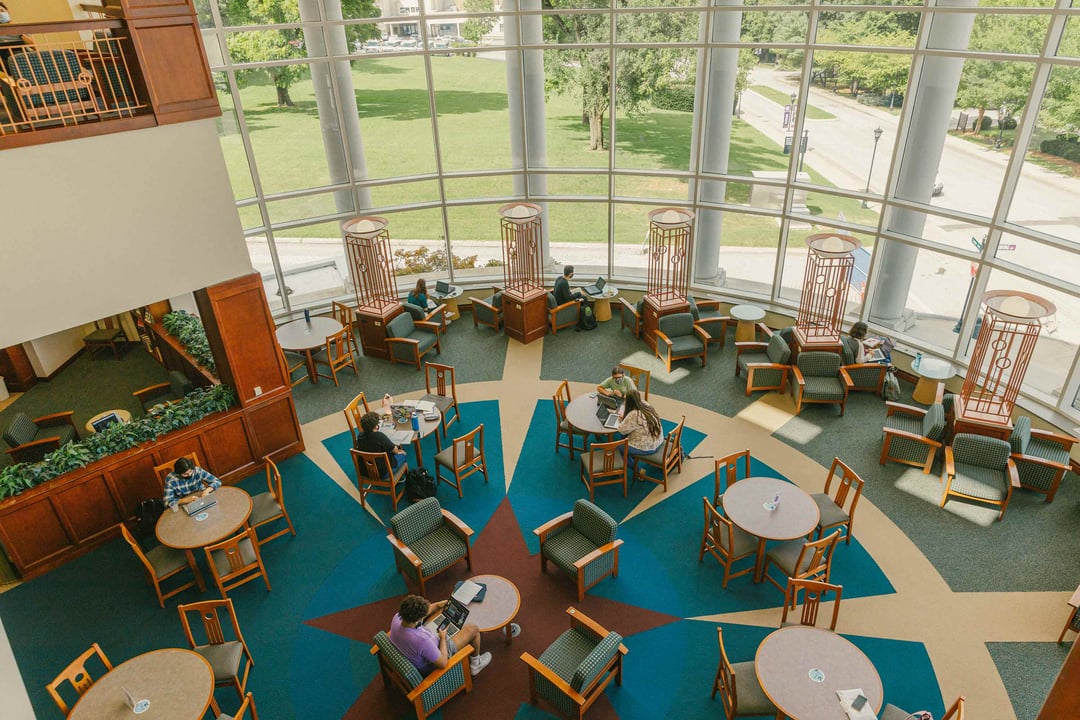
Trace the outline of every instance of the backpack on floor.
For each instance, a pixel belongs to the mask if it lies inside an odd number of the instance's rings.
[[[597,321],[595,315],[593,306],[590,304],[586,304],[580,309],[578,328],[585,331],[591,331],[597,327]]]
[[[890,401],[896,401],[900,399],[901,395],[899,383],[896,375],[896,371],[895,367],[889,367],[885,374],[884,381],[882,385],[882,395],[885,400]]]
[[[155,535],[155,530],[156,524],[160,516],[164,511],[165,507],[162,499],[156,498],[150,498],[142,501],[137,505],[135,514],[136,518],[135,534],[138,539],[142,540]]]
[[[409,469],[405,474],[405,492],[407,497],[410,502],[415,502],[430,497],[435,497],[437,488],[435,479],[426,468]]]

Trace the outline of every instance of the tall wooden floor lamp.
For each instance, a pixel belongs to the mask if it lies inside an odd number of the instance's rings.
[[[688,311],[690,259],[693,253],[694,225],[695,214],[688,209],[667,207],[654,210],[648,213],[649,223],[647,289],[643,304],[643,339],[655,353],[657,340],[656,335],[660,318],[666,315]]]
[[[505,332],[508,336],[525,344],[544,336],[547,331],[547,294],[543,281],[542,240],[542,208],[534,203],[518,202],[504,205],[499,208],[503,258],[504,289],[502,306]]]
[[[345,237],[345,245],[357,303],[357,317],[360,329],[361,345],[365,356],[389,359],[389,351],[386,341],[386,323],[405,310],[398,298],[396,279],[394,274],[387,219],[375,216],[365,216],[351,219],[341,224]]]

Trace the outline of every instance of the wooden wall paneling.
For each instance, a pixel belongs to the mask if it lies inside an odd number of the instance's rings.
[[[100,534],[110,532],[112,527],[124,519],[106,481],[104,474],[98,474],[73,485],[53,495],[53,501],[59,516],[67,528],[74,543],[79,545],[92,540]]]
[[[195,296],[209,341],[214,352],[221,380],[235,388],[243,406],[255,402],[261,395],[292,391],[281,357],[275,335],[275,327],[259,274],[253,273],[197,291]]]
[[[1040,711],[1037,720],[1060,720],[1064,718],[1080,716],[1080,642],[1074,642],[1058,675]]]
[[[202,436],[207,455],[207,464],[215,468],[215,474],[220,473],[219,477],[239,474],[245,476],[257,469],[258,464],[251,438],[246,429],[243,415],[230,416],[226,421],[207,430]]]
[[[129,19],[141,17],[157,17],[183,15],[193,15],[195,11],[190,0],[121,0],[120,4],[125,18]]]
[[[49,496],[29,500],[6,511],[0,517],[0,537],[9,558],[25,579],[35,574],[34,569],[52,562],[59,564],[60,559],[72,548],[72,541],[59,518]]]
[[[142,500],[163,497],[164,489],[153,470],[156,464],[152,453],[135,453],[125,462],[116,465],[106,471],[105,475],[120,503],[121,511],[126,519],[133,517],[137,506]]]
[[[210,461],[205,450],[200,433],[177,437],[168,435],[160,439],[151,447],[155,466],[167,463],[171,463],[180,457],[194,452],[199,460],[199,465],[214,474],[219,475],[216,469]]]
[[[249,427],[249,434],[253,438],[256,458],[260,458],[270,454],[273,459],[278,460],[303,451],[305,446],[295,410],[293,397],[291,393],[248,408],[244,418]]]
[[[221,112],[205,53],[201,34],[195,15],[185,16],[137,18],[128,20],[128,30],[139,59],[139,65],[158,124],[167,124],[220,116]]]

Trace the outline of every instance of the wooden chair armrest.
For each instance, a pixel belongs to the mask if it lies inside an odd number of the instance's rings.
[[[415,327],[425,328],[437,333],[442,329],[442,325],[438,322],[430,321],[424,320],[426,321],[415,321],[414,324]]]
[[[411,338],[386,338],[386,342],[391,343],[404,343],[419,346],[419,340]],[[418,325],[421,323],[418,322],[413,325]]]
[[[755,350],[766,350],[768,346],[768,343],[755,341],[736,341],[735,343],[736,353],[739,354],[746,351]]]
[[[429,319],[435,315],[446,311],[447,307],[445,303],[441,303],[426,313],[426,317]]]
[[[599,637],[605,637],[611,632],[576,608],[570,607],[566,611],[570,618],[570,623],[572,628],[580,628],[584,627]],[[628,649],[621,643],[619,649],[620,653],[624,655],[628,653]]]
[[[699,300],[695,299],[695,303],[699,310],[719,310],[721,304],[722,304],[720,300]]]
[[[660,330],[655,331],[655,335],[658,340],[662,340],[669,348],[672,346],[672,341]]]
[[[164,382],[165,383],[160,383],[143,388],[132,393],[133,396],[142,401],[145,396],[152,396],[160,392],[171,389],[170,383]]]
[[[620,296],[618,299],[620,303],[636,317],[640,317],[635,306],[626,299]]]
[[[854,383],[852,379],[847,371],[846,366],[842,366],[839,372],[843,383],[848,389],[854,387]]]
[[[707,342],[712,339],[711,336],[706,329],[699,324],[695,322],[694,327],[695,332],[701,337],[703,341]]]
[[[747,363],[746,366],[749,371],[767,369],[775,369],[785,373],[790,371],[791,366],[785,364],[760,362],[758,363]]]
[[[580,572],[585,566],[606,554],[616,551],[624,542],[621,538],[606,544],[587,554],[574,563],[575,568]]]
[[[521,654],[520,659],[534,671],[542,676],[556,688],[560,692],[566,695],[579,707],[585,704],[586,699],[579,693],[571,688],[565,681],[528,652]]]
[[[945,446],[945,468],[946,476],[950,478],[955,476],[955,464],[952,446]]]
[[[578,304],[578,300],[572,300],[565,303],[558,305],[554,308],[549,308],[549,314],[553,317],[559,312],[567,308]]]
[[[1030,436],[1045,440],[1056,442],[1062,445],[1066,451],[1070,450],[1072,445],[1078,442],[1077,438],[1056,433],[1051,431],[1032,429]]]
[[[471,301],[472,303],[481,305],[496,313],[501,312],[501,308],[498,308],[491,304],[479,298],[474,297]]]
[[[764,322],[760,322],[756,324],[756,330],[760,332],[767,338],[772,338],[773,332]]]
[[[1014,488],[1020,488],[1021,486],[1018,475],[1018,471],[1012,458],[1010,457],[1007,462],[1007,469],[1010,479],[1011,486]]]
[[[43,416],[33,419],[33,423],[39,427],[46,426],[51,426],[69,424],[75,428],[73,417],[75,411],[64,411]]]
[[[573,513],[574,512],[570,511],[551,520],[532,531],[543,542],[547,535],[553,531],[562,527],[568,524],[572,521]]]
[[[444,519],[451,527],[465,538],[471,537],[474,533],[472,529],[453,513],[445,509],[442,509],[442,514]]]
[[[442,668],[434,670],[426,676],[422,682],[414,688],[407,696],[408,700],[412,702],[435,683],[456,666],[466,661],[471,654],[473,649],[470,644],[466,644],[463,648],[459,650],[449,658],[446,666]],[[465,675],[470,675],[470,671],[467,667],[464,671]]]
[[[925,416],[927,409],[913,406],[893,401],[886,401],[887,417],[897,413],[914,415],[920,417]]]
[[[841,366],[844,368],[853,370],[870,369],[878,369],[883,373],[887,371],[887,366],[880,363],[852,363]]]
[[[399,552],[418,570],[421,566],[421,561],[419,557],[414,554],[412,550],[389,531],[386,537],[395,550]]]
[[[54,445],[59,445],[60,438],[56,436],[43,438],[19,445],[6,451],[7,454],[12,455],[16,453],[22,454],[24,451],[41,446]]]
[[[902,430],[897,429],[887,428],[884,433],[895,437],[904,438],[937,448],[942,446],[942,442],[933,440],[917,434]]]
[[[1015,461],[1022,461],[1028,463],[1040,465],[1044,467],[1055,469],[1064,468],[1068,469],[1068,465],[1063,465],[1046,459],[1019,453],[1012,453],[1009,457]]]
[[[805,380],[799,368],[795,365],[791,366],[791,371],[797,383],[800,387],[805,385]]]

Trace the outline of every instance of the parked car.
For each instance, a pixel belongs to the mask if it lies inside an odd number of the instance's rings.
[[[399,46],[403,49],[416,49],[419,45],[417,38],[413,36],[404,38],[401,42]]]
[[[368,53],[377,53],[381,51],[381,45],[380,41],[371,39],[363,43],[363,52]]]
[[[944,184],[936,174],[934,183],[932,187],[932,197],[937,197],[943,195]]]
[[[431,43],[431,50],[440,54],[449,55],[449,53],[445,52],[449,47],[450,44],[448,39],[440,37],[432,40]]]

